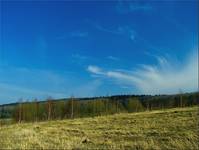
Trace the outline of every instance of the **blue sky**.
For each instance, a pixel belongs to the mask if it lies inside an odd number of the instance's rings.
[[[79,97],[121,94],[167,94],[178,93],[179,91],[188,92],[192,92],[197,90],[198,72],[198,50],[198,5],[196,0],[188,1],[124,1],[122,0],[114,1],[41,1],[21,0],[23,1],[0,1],[0,7],[1,27],[0,34],[0,103],[16,102],[19,98],[28,99],[32,99],[36,97],[40,99],[44,99],[49,96],[56,98],[67,97],[73,95]]]

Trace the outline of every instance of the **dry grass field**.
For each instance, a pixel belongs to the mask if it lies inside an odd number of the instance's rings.
[[[178,108],[147,112],[133,113],[126,113],[90,118],[82,118],[70,120],[63,120],[34,123],[25,123],[2,126],[0,129],[0,148],[3,149],[71,149],[148,149],[177,149],[179,150],[198,149],[199,130],[198,127],[198,107],[190,107],[188,108]]]

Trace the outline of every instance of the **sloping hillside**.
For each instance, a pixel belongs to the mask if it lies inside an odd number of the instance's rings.
[[[124,149],[194,149],[198,149],[198,140],[199,138],[197,133],[199,133],[197,116],[198,114],[198,107],[190,107],[188,108],[180,108],[138,113],[126,113],[90,118],[72,119],[46,122],[32,123],[26,123],[4,126],[0,128],[0,145],[1,149],[9,148],[31,149],[29,148],[42,149],[56,148],[67,149],[117,149],[115,148]]]

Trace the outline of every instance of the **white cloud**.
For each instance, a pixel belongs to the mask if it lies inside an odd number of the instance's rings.
[[[114,61],[118,61],[120,59],[117,57],[113,56],[109,56],[106,58]]]
[[[175,65],[177,64],[172,64],[172,62],[163,57],[157,56],[156,58],[158,63],[155,65],[141,65],[141,67],[132,72],[133,73],[122,71],[106,71],[96,66],[92,69],[90,69],[94,71],[89,71],[91,72],[98,75],[104,76],[111,79],[114,79],[114,81],[122,86],[126,86],[126,85],[130,86],[135,87],[137,88],[140,94],[165,94],[178,93],[180,89],[181,90],[185,92],[197,91],[198,71],[198,55],[196,52],[191,55],[185,60],[181,64],[181,66]]]
[[[103,73],[99,67],[91,65],[89,65],[87,69],[89,72],[96,74],[103,74]]]

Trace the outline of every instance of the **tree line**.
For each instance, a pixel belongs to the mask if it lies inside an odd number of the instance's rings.
[[[91,117],[112,114],[126,112],[137,112],[144,111],[148,110],[148,111],[156,109],[161,109],[177,107],[183,107],[197,105],[199,104],[199,97],[198,93],[191,93],[187,94],[167,95],[148,96],[146,95],[136,96],[132,96],[128,95],[124,96],[117,96],[103,97],[88,99],[79,99],[72,97],[68,100],[62,99],[64,100],[53,100],[50,96],[46,101],[40,102],[36,99],[32,101],[27,101],[19,100],[19,102],[8,109],[4,107],[0,106],[0,118],[4,118],[8,117],[13,119],[16,122],[32,122],[39,121],[52,120],[72,118]]]

